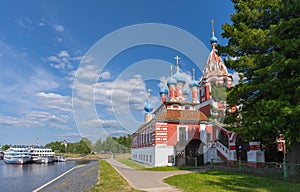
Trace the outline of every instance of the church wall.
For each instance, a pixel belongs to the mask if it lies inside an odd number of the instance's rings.
[[[138,162],[152,166],[172,166],[173,164],[173,162],[169,161],[169,157],[174,157],[174,147],[172,146],[159,145],[155,146],[138,148],[132,148],[131,153],[131,159]]]
[[[151,166],[155,166],[155,148],[153,145],[152,147],[134,148],[131,149],[131,159],[138,162],[150,165]]]
[[[172,146],[156,146],[155,149],[155,165],[153,166],[172,166],[173,164],[173,162],[169,161],[169,156],[174,158],[174,147]]]
[[[210,99],[210,86],[205,86],[205,99],[208,100]]]

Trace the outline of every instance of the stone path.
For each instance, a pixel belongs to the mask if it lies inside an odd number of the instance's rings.
[[[166,178],[170,177],[174,175],[182,174],[191,173],[191,171],[174,171],[168,172],[148,171],[144,171],[136,170],[121,163],[113,159],[106,159],[130,185],[139,190],[141,190],[153,192],[171,192],[180,191],[180,190],[169,185],[163,182],[163,179]]]

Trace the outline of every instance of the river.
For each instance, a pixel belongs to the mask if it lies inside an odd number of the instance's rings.
[[[50,164],[28,164],[20,165],[10,164],[6,164],[0,159],[0,192],[20,192],[20,191],[24,192],[31,191],[39,187],[60,175],[78,164],[80,162],[74,161],[61,162]]]

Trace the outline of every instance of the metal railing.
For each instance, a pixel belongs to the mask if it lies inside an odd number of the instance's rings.
[[[226,163],[215,163],[212,159],[211,164],[211,169],[218,170],[231,171],[250,174],[257,175],[283,180],[287,182],[300,182],[300,164],[296,164],[286,163],[285,161],[282,163],[274,162],[254,163],[242,161],[241,160],[235,161],[229,161]]]

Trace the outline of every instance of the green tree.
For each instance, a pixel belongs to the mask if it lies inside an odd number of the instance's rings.
[[[51,142],[45,145],[45,147],[53,149],[52,150],[52,151],[59,152],[66,152],[65,149],[65,145],[62,144],[64,143],[57,141],[53,142]]]
[[[236,113],[231,115],[226,122],[231,125],[231,128],[238,132],[245,138],[259,140],[266,144],[274,142],[279,133],[283,133],[290,148],[291,158],[292,162],[300,161],[300,103],[300,62],[299,58],[300,42],[300,5],[299,0],[266,0],[262,1],[252,0],[232,0],[236,12],[231,15],[232,24],[225,23],[222,27],[224,31],[222,36],[228,39],[228,46],[218,48],[226,58],[225,62],[228,67],[243,75],[240,83],[232,88],[229,92],[227,99],[229,105],[243,104],[243,108],[241,114]]]
[[[82,138],[79,142],[76,143],[76,152],[82,154],[87,154],[91,153],[92,143],[91,141],[86,138]]]
[[[10,148],[10,145],[6,144],[4,145],[0,148],[4,151]]]

